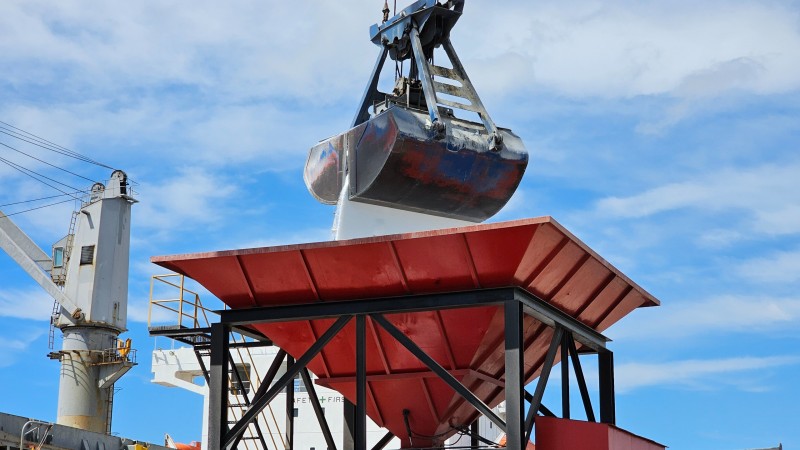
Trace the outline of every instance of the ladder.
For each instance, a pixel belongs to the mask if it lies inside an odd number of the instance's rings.
[[[65,285],[69,264],[71,252],[74,242],[75,231],[79,210],[75,210],[72,214],[68,232],[67,239],[64,251],[64,261],[61,275],[53,278],[54,283],[63,289]],[[50,350],[54,349],[55,331],[56,324],[61,311],[61,307],[57,300],[54,300],[51,316],[50,326],[48,336],[48,345]]]

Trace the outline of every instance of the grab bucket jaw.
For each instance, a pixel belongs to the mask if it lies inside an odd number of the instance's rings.
[[[496,213],[507,203],[519,184],[527,166],[528,156],[521,139],[508,129],[498,129],[504,144],[499,151],[490,150],[488,144],[489,137],[482,125],[454,118],[447,119],[446,136],[438,137],[430,130],[428,114],[395,105],[363,123],[339,135],[321,142],[311,149],[303,175],[310,192],[323,204],[337,204],[343,184],[344,161],[349,168],[350,180],[349,200],[474,222],[482,222]]]

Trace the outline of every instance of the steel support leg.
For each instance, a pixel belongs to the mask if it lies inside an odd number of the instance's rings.
[[[285,440],[286,444],[285,446],[286,450],[293,450],[294,446],[294,414],[295,404],[294,406],[295,398],[295,385],[294,380],[285,386],[285,397],[286,421]],[[287,370],[290,370],[291,366],[295,364],[294,358],[288,355],[286,356]]]
[[[568,344],[571,332],[565,332],[562,337],[560,349],[561,351],[561,356],[560,361],[562,393],[562,418],[566,419],[570,419],[570,391],[569,368],[569,348]]]
[[[208,446],[209,450],[223,450],[226,436],[228,432],[228,404],[229,392],[228,388],[229,382],[228,360],[229,346],[229,327],[219,322],[211,325],[211,347],[209,383],[209,410],[208,431],[209,439]]]
[[[355,405],[345,398],[343,405],[343,450],[355,450],[355,437],[356,433],[355,426]]]
[[[600,411],[600,422],[615,425],[615,398],[613,353],[609,350],[598,353]]]
[[[355,416],[355,450],[367,450],[366,445],[366,406],[367,402],[366,367],[366,317],[360,314],[356,319],[356,393]]]
[[[507,439],[507,449],[512,450],[521,450],[525,447],[524,442],[524,401],[523,397],[524,385],[524,374],[523,323],[523,308],[520,302],[512,300],[506,302],[504,306],[505,324],[505,384]]]
[[[478,439],[479,433],[479,423],[477,419],[470,424],[470,449],[477,450],[480,444]]]

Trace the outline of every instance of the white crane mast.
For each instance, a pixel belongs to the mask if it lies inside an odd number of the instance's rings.
[[[135,364],[129,359],[130,341],[120,347],[118,335],[126,330],[131,206],[135,201],[129,192],[127,177],[123,171],[114,171],[108,183],[94,185],[87,201],[83,202],[76,218],[74,234],[56,244],[53,253],[59,255],[54,261],[6,216],[0,213],[0,247],[14,259],[60,306],[60,312],[51,319],[63,334],[62,350],[50,354],[51,358],[61,361],[57,423],[99,433],[110,433],[113,384]],[[67,272],[62,291],[50,278],[56,272]]]

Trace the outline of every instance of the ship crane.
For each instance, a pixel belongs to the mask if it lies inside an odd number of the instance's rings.
[[[487,112],[450,40],[450,32],[462,14],[465,0],[453,0],[442,3],[432,0],[419,0],[383,22],[370,27],[370,40],[381,49],[349,130],[320,142],[311,148],[305,165],[304,178],[309,191],[320,202],[337,206],[337,215],[333,226],[336,239],[470,225],[490,218],[505,206],[519,185],[528,163],[528,154],[521,139],[510,130],[498,127]],[[404,66],[408,61],[408,70],[397,70],[393,92],[382,92],[377,88],[387,57]],[[447,64],[434,63],[434,52],[443,48]],[[477,121],[466,120],[471,114]]]
[[[98,183],[93,185],[88,196],[75,213],[69,234],[53,246],[52,257],[42,250],[7,216],[0,212],[0,247],[58,303],[51,322],[64,333],[62,349],[48,356],[61,361],[57,420],[58,424],[100,433],[110,433],[114,383],[136,364],[129,339],[121,344],[117,337],[126,330],[131,205],[137,201],[131,195],[126,174],[116,169],[106,184]]]

